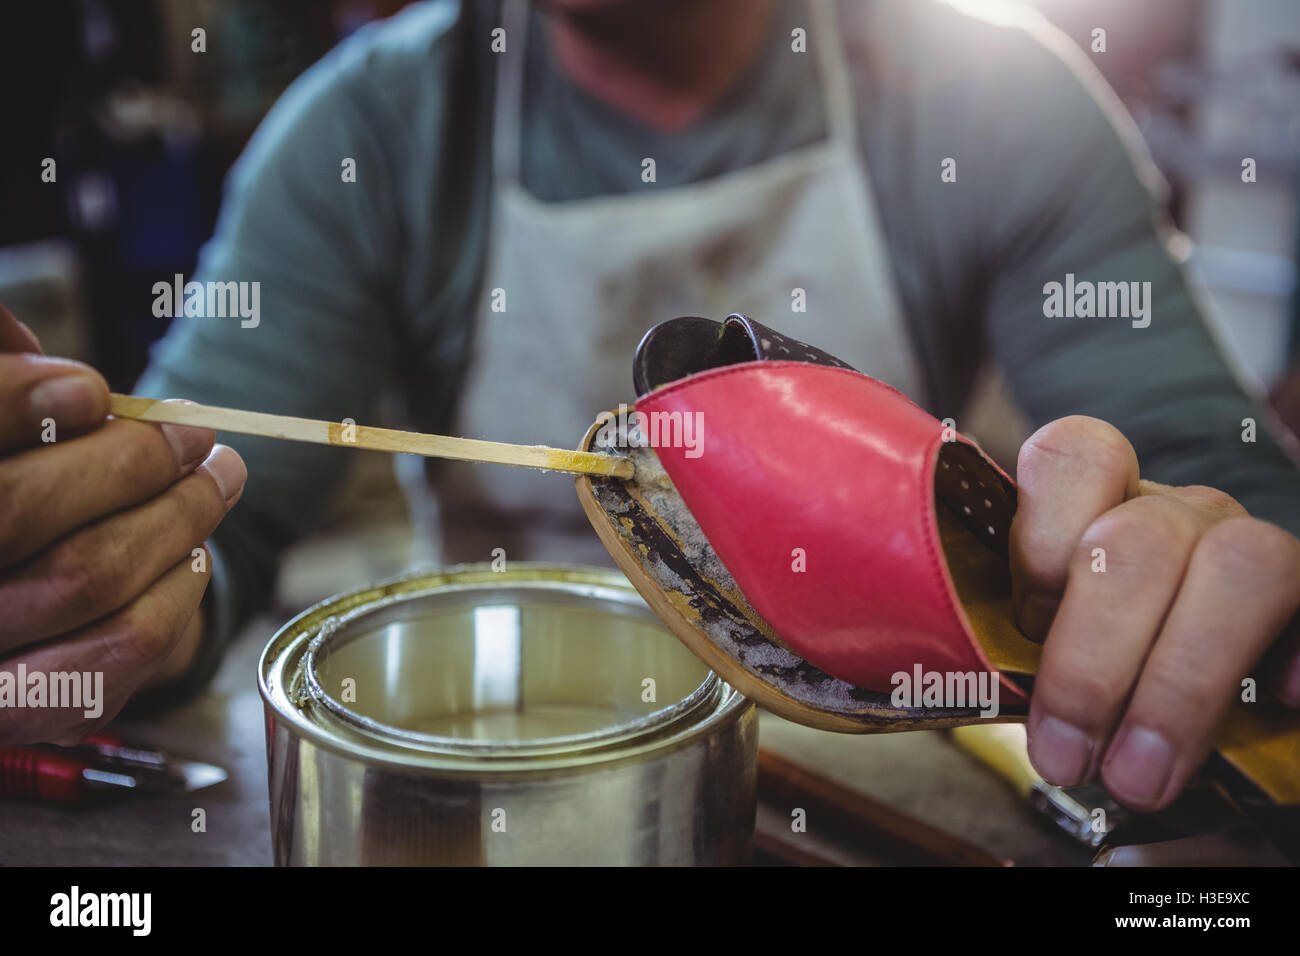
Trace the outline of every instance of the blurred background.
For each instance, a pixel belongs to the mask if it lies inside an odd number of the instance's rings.
[[[158,275],[191,274],[199,248],[213,230],[223,177],[270,106],[297,75],[358,26],[404,7],[398,0],[51,0],[7,5],[0,28],[0,74],[6,94],[0,104],[0,299],[39,333],[48,352],[74,356],[95,363],[115,390],[128,390],[145,365],[148,345],[165,331],[168,320],[151,315],[149,290]],[[206,29],[207,55],[191,55],[191,29]],[[56,160],[57,181],[44,183],[39,174],[47,157]]]

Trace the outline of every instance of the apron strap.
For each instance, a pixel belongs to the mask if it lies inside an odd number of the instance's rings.
[[[522,131],[523,97],[528,21],[527,4],[521,0],[505,0],[502,10],[502,22],[505,30],[506,52],[495,55],[500,58],[497,80],[492,152],[493,170],[497,186],[517,183],[519,179]]]
[[[840,19],[837,0],[808,0],[813,26],[811,43],[821,78],[828,128],[831,141],[854,150],[858,149],[857,130],[858,125],[850,73],[840,28],[846,26]]]

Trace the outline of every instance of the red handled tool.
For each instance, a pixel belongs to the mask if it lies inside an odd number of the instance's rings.
[[[227,772],[218,766],[192,761],[172,760],[164,753],[126,746],[116,732],[106,731],[92,736],[80,745],[73,747],[35,745],[0,747],[0,799],[15,799],[67,806],[93,805],[115,792],[133,791],[159,794],[187,792],[214,785],[226,779]]]

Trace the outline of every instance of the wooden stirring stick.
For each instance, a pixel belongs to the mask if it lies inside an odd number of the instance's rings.
[[[630,479],[636,470],[630,459],[589,452],[427,434],[278,415],[112,394],[109,411],[116,417],[151,422],[195,426],[265,437],[371,450],[476,462],[504,464],[559,472]]]

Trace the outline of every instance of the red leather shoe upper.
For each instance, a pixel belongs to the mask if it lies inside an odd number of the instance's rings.
[[[872,690],[891,691],[893,674],[921,669],[943,673],[993,671],[955,594],[941,546],[935,511],[935,467],[943,440],[943,425],[892,387],[852,370],[796,362],[762,361],[711,369],[645,394],[635,403],[638,413],[697,415],[699,449],[667,444],[668,428],[661,428],[655,451],[682,497],[749,602],[797,654],[836,677]],[[1006,703],[1025,703],[1026,696],[1004,676],[1000,695]]]

